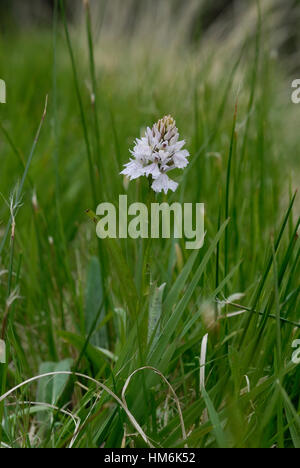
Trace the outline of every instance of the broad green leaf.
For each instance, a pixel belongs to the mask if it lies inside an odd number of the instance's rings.
[[[293,442],[295,448],[300,448],[300,417],[293,405],[288,395],[284,389],[278,381],[277,383],[283,398],[283,402],[285,409],[286,415],[288,422],[290,432]]]
[[[85,352],[86,356],[93,364],[98,370],[102,365],[107,363],[107,358],[115,360],[117,359],[116,356],[111,353],[107,350],[93,345],[92,344],[88,344]],[[59,331],[59,335],[65,340],[73,346],[80,351],[82,350],[85,343],[85,338],[70,332],[63,331]]]
[[[174,284],[168,294],[164,302],[163,307],[165,311],[170,313],[174,304],[175,304],[179,296],[182,291],[189,276],[191,272],[196,259],[199,254],[199,250],[195,250],[190,256],[184,267],[178,276]]]
[[[164,351],[162,354],[161,349],[166,350],[168,342],[169,342],[179,323],[183,313],[187,306],[211,257],[223,234],[225,229],[228,224],[229,220],[226,220],[223,224],[211,244],[204,256],[184,295],[171,315],[165,326],[159,339],[153,348],[149,357],[149,363],[155,367],[159,364],[160,361],[164,362],[165,367],[168,363],[164,359]]]
[[[68,375],[53,375],[55,376],[41,378],[38,382],[37,393],[37,397],[36,395],[37,402],[46,403],[54,405],[58,402],[58,400],[61,395],[68,380]],[[72,359],[66,359],[57,363],[53,362],[45,362],[40,365],[39,370],[39,374],[44,374],[52,372],[67,371],[71,371]],[[44,412],[37,415],[40,421],[45,421],[50,418],[50,414]]]
[[[219,448],[227,448],[228,446],[225,433],[224,432],[222,423],[219,418],[219,416],[215,409],[213,404],[208,394],[204,388],[202,390],[202,395],[204,399],[213,428],[214,429],[212,429],[215,435]]]
[[[166,285],[165,283],[158,287],[155,286],[154,289],[153,293],[150,299],[149,310],[148,335],[148,339],[151,338],[161,317],[162,311],[162,301],[164,290]]]

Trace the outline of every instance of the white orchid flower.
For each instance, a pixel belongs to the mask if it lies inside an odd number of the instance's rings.
[[[166,193],[170,190],[174,192],[177,188],[178,184],[168,177],[167,173],[174,169],[184,169],[189,163],[188,158],[190,155],[188,151],[183,149],[185,141],[179,141],[179,133],[174,119],[170,116],[166,116],[155,124],[151,130],[148,126],[144,137],[136,140],[134,149],[131,152],[133,158],[130,159],[129,163],[125,164],[125,169],[120,173],[126,176],[131,180],[144,176],[153,178],[151,188],[156,192],[164,191]]]

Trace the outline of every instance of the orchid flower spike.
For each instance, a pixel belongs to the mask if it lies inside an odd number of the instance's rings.
[[[125,169],[120,173],[126,176],[131,180],[144,176],[153,178],[151,187],[155,192],[159,192],[163,191],[167,193],[170,188],[173,192],[177,189],[178,184],[168,177],[167,173],[176,168],[183,169],[187,166],[189,162],[187,158],[190,156],[189,152],[183,148],[185,145],[185,140],[179,141],[179,133],[174,119],[170,116],[166,116],[157,122],[151,129],[148,127],[144,137],[136,140],[134,149],[130,151],[133,157],[125,166]]]

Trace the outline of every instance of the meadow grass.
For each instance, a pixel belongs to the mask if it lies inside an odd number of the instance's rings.
[[[296,193],[298,168],[295,150],[299,141],[293,126],[293,114],[282,65],[272,55],[269,22],[276,29],[270,12],[251,8],[243,22],[227,36],[219,23],[192,48],[186,37],[195,2],[182,18],[171,18],[169,9],[157,17],[147,10],[131,35],[122,32],[120,10],[114,13],[118,21],[113,29],[111,12],[94,14],[96,28],[87,7],[77,25],[69,25],[64,16],[64,1],[56,2],[52,32],[41,30],[3,36],[0,42],[0,56],[8,91],[7,104],[0,106],[1,192],[0,294],[2,330],[1,338],[6,344],[7,364],[0,364],[0,396],[1,444],[5,447],[208,447],[300,447],[300,366],[292,363],[292,342],[299,337],[299,207]],[[147,203],[150,191],[146,180],[128,183],[119,174],[135,139],[144,128],[168,113],[173,116],[191,154],[189,167],[175,176],[180,185],[175,193],[157,197],[157,201],[203,202],[206,206],[204,247],[198,251],[186,251],[184,240],[97,240],[94,221],[85,214],[104,200],[117,204],[119,195],[127,193],[129,202],[140,201]]]

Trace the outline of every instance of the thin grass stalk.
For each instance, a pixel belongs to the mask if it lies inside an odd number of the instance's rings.
[[[100,130],[98,114],[98,89],[97,85],[95,65],[94,52],[93,39],[92,28],[91,13],[90,4],[89,0],[84,0],[85,13],[86,19],[86,26],[88,43],[90,72],[92,84],[92,105],[94,121],[94,127],[96,147],[96,160],[100,178],[102,178],[102,187],[104,184],[105,178],[103,172],[103,168],[101,162]]]
[[[94,171],[92,155],[89,138],[87,124],[85,116],[83,104],[80,90],[77,69],[74,54],[72,46],[65,12],[64,0],[59,0],[63,23],[71,62],[73,74],[76,95],[79,107],[81,122],[83,130],[86,147],[88,162],[89,173],[91,186],[91,190],[93,201],[95,206],[97,206],[97,194]]]
[[[40,134],[47,112],[48,96],[46,96],[45,105],[42,117],[37,131],[34,140],[27,162],[25,168],[20,184],[18,188],[16,199],[16,204],[19,205],[21,199],[24,186],[32,160],[39,138]],[[0,257],[4,247],[13,221],[12,216],[10,216],[3,238],[0,245]],[[18,210],[17,208],[15,215],[16,216]]]

